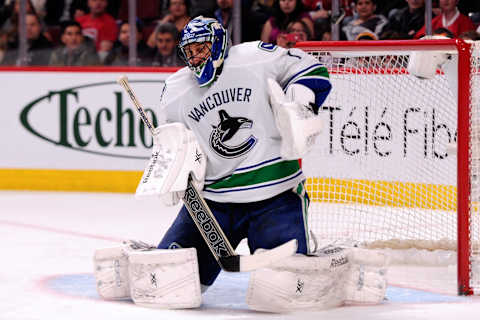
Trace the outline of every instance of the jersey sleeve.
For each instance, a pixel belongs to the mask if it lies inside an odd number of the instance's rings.
[[[179,109],[174,106],[177,104],[174,98],[175,92],[174,88],[168,85],[168,82],[165,82],[161,96],[160,101],[160,113],[165,123],[179,122],[183,122],[180,115]]]
[[[276,79],[285,91],[292,84],[300,84],[305,86],[312,90],[315,94],[315,103],[317,106],[321,106],[327,97],[332,87],[327,68],[315,58],[301,50],[294,48],[288,49],[278,48],[280,51],[275,64],[277,66],[284,66],[276,69],[277,71]]]
[[[181,111],[181,107],[184,103],[183,98],[188,92],[191,87],[188,80],[189,72],[185,67],[181,69],[166,79],[165,83],[160,96],[160,109],[161,117],[166,123],[179,122],[183,123],[188,127],[187,123],[183,117]]]

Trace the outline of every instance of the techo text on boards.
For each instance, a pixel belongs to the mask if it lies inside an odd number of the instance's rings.
[[[24,107],[20,114],[20,119],[23,126],[31,133],[50,143],[68,148],[111,156],[120,157],[149,159],[147,155],[132,155],[132,147],[137,150],[150,149],[153,143],[151,136],[147,133],[147,129],[142,121],[136,115],[133,109],[124,104],[122,91],[112,91],[109,98],[103,98],[96,106],[82,100],[88,92],[74,89],[51,91],[46,95],[31,102]],[[57,125],[53,128],[54,133],[48,133],[35,123],[35,108],[41,108],[47,112],[52,119],[58,119]],[[156,126],[158,121],[154,111],[147,107],[145,111]]]

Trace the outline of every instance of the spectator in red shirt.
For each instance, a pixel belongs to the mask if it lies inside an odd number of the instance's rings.
[[[441,10],[441,14],[432,19],[432,30],[440,28],[445,28],[449,30],[457,37],[464,32],[476,29],[475,28],[471,20],[466,16],[460,13],[457,8],[458,0],[439,0],[439,5]],[[420,38],[425,35],[425,25],[415,34],[415,38]]]
[[[113,17],[110,14],[106,13],[106,8],[108,4],[108,0],[88,0],[88,6],[90,10],[90,13],[76,18],[82,27],[83,33],[84,35],[93,39],[95,43],[97,51],[102,61],[113,47],[114,42],[117,38],[118,28]]]

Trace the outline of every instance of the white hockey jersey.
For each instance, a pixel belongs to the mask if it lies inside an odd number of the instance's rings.
[[[275,124],[267,90],[267,78],[272,78],[279,82],[285,90],[290,83],[314,83],[318,86],[328,88],[323,98],[317,89],[316,96],[323,102],[330,88],[327,69],[314,58],[297,49],[285,49],[258,41],[238,45],[231,48],[220,75],[213,84],[208,87],[200,88],[192,72],[186,67],[167,78],[161,100],[162,111],[166,114],[167,122],[182,122],[194,132],[207,158],[207,171],[203,194],[205,198],[220,202],[248,202],[264,200],[296,186],[305,178],[297,160],[287,161],[280,158],[280,135]]]

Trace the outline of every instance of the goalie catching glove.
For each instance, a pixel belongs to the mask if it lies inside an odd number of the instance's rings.
[[[206,167],[206,158],[201,149],[197,140],[192,131],[188,129],[181,123],[176,122],[160,126],[154,129],[152,155],[136,191],[137,198],[148,196],[159,196],[165,204],[171,206],[177,204],[183,196],[186,188],[189,175],[191,174],[192,178],[192,182],[199,191],[203,189]]]
[[[411,74],[421,79],[431,79],[435,77],[438,68],[441,68],[444,63],[448,60],[450,56],[447,52],[443,51],[430,51],[426,50],[424,51],[415,51],[411,52],[408,62],[407,70]],[[432,36],[425,36],[421,38],[421,40],[442,39],[449,39],[448,37],[437,35]]]
[[[290,160],[302,158],[313,146],[317,136],[321,133],[322,124],[321,119],[317,116],[318,108],[314,105],[315,97],[314,92],[304,85],[298,84],[293,84],[289,85],[285,94],[279,84],[274,79],[267,79],[271,105],[277,128],[282,139],[281,148],[281,156],[285,159]]]
[[[458,63],[459,55],[445,50],[426,50],[422,51],[413,51],[410,55],[407,68],[408,72],[418,78],[423,80],[432,79],[437,75],[437,70],[442,71],[446,80],[453,95],[454,101],[458,101]],[[441,35],[435,35],[431,36],[425,36],[421,38],[421,40],[440,39],[449,39],[448,37]]]

